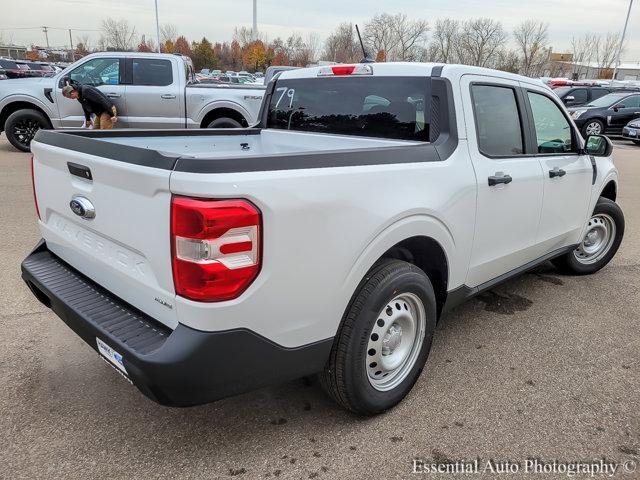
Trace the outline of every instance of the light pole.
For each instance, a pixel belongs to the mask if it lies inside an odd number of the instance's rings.
[[[155,8],[156,24],[157,44],[157,52],[159,53],[161,52],[160,41],[159,21],[158,14],[158,2],[159,1],[155,0]]]
[[[257,37],[257,0],[253,0],[253,26],[252,31],[254,39],[254,41]]]
[[[619,46],[618,47],[613,74],[613,80],[616,80],[618,68],[620,63],[620,58],[623,47],[624,42],[629,19],[631,10],[633,4],[633,0],[630,0],[626,18]]]

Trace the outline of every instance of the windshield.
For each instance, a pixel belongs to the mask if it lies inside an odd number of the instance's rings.
[[[563,98],[573,87],[560,87],[553,89],[553,91],[559,98]]]
[[[19,68],[17,64],[14,62],[6,60],[0,59],[0,67],[7,69],[17,69]]]
[[[590,107],[609,107],[627,96],[626,94],[608,94],[590,102],[587,106]]]
[[[421,141],[429,141],[428,126],[425,116],[425,103],[428,81],[423,77],[363,77],[352,76],[298,79],[278,79],[269,104],[267,124],[268,128],[408,140]]]

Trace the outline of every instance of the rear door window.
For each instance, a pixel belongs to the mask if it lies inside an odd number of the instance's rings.
[[[142,58],[133,58],[133,70],[132,79],[133,85],[158,86],[167,86],[173,83],[172,63],[168,60],[164,59]]]
[[[524,154],[523,137],[520,117],[514,88],[505,86],[475,84],[471,88],[479,148],[480,152],[489,157],[510,157]]]
[[[595,88],[591,90],[591,94],[592,100],[594,100],[610,93],[610,90],[603,88]]]
[[[406,140],[421,141],[429,141],[427,118],[425,114],[425,100],[427,93],[427,80],[423,77],[360,77],[353,76],[303,79],[278,79],[269,104],[268,117],[268,127],[270,128]]]

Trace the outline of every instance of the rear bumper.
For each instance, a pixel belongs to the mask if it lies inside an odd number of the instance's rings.
[[[622,136],[625,138],[633,140],[640,140],[640,129],[636,128],[628,127],[624,127],[622,131]]]
[[[120,354],[126,375],[143,394],[161,404],[171,406],[187,406],[205,403],[267,385],[283,382],[318,372],[324,367],[333,343],[333,338],[296,348],[284,348],[247,329],[241,329],[216,332],[203,332],[179,324],[175,330],[170,329],[124,302],[74,269],[48,250],[43,240],[22,263],[22,277],[37,298],[56,313],[70,328],[97,352],[98,339]]]

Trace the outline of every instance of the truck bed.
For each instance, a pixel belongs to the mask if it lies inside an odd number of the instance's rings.
[[[87,130],[56,132],[42,132],[37,141],[44,143],[66,143],[71,150],[84,145],[86,150],[92,144],[97,152],[105,143],[153,151],[174,157],[206,158],[249,157],[298,154],[308,152],[319,152],[388,147],[397,147],[422,144],[420,142],[298,132],[270,129],[218,129],[191,131],[177,130],[152,131],[148,130],[93,131]]]

